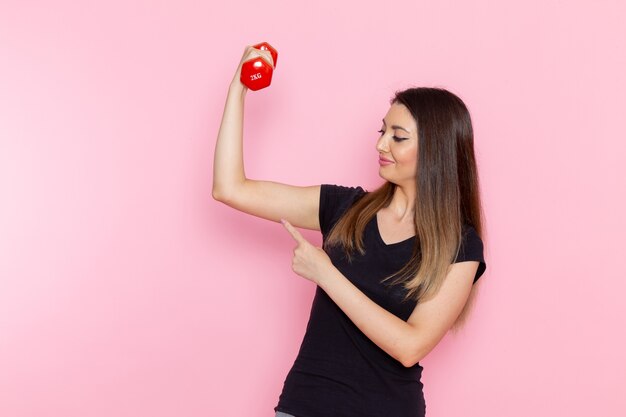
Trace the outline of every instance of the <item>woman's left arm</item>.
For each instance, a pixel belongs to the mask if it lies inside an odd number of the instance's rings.
[[[327,273],[317,279],[317,283],[363,333],[378,346],[405,366],[410,366],[409,359],[417,341],[417,335],[414,328],[410,324],[383,308],[367,296],[349,280],[333,265]]]
[[[368,297],[343,275],[334,265],[315,281],[364,334],[378,346],[406,367],[412,366],[428,354],[444,336],[459,315],[469,295],[474,276],[479,262],[468,261],[453,264],[441,288],[433,298],[417,305],[406,322],[380,306]]]
[[[324,290],[335,303],[370,340],[406,367],[412,366],[428,354],[437,344],[450,328],[462,310],[470,293],[479,262],[475,261],[466,261],[453,264],[437,294],[429,300],[418,303],[406,322],[377,304],[363,293],[334,266],[323,249],[312,245],[288,222],[284,221],[284,225],[297,243],[292,263],[292,267],[296,273],[314,282]]]

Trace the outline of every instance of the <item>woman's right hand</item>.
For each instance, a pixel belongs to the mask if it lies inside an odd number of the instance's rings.
[[[243,91],[247,91],[248,87],[243,84],[240,79],[241,75],[241,71],[243,63],[247,61],[256,57],[261,57],[271,65],[272,69],[274,69],[274,65],[273,58],[270,52],[271,51],[255,49],[252,45],[245,46],[244,52],[238,66],[230,86],[231,89],[235,88],[239,89]]]

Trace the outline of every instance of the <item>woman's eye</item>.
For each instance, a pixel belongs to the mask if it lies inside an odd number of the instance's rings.
[[[394,136],[392,137],[394,140],[394,141],[399,142],[403,140],[409,139],[407,138],[402,138]],[[380,129],[382,130],[377,131],[382,134],[381,135],[381,137],[383,133],[384,135],[384,130]]]

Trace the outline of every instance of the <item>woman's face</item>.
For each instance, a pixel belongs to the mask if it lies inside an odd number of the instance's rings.
[[[379,170],[379,175],[390,182],[400,185],[414,182],[417,168],[417,148],[418,140],[416,123],[412,115],[404,105],[397,103],[393,103],[382,122],[381,135],[377,142],[376,148],[380,157],[393,161],[388,164],[381,164]]]

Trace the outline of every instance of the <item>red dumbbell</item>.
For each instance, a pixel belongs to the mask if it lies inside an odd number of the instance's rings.
[[[241,82],[251,90],[255,91],[269,86],[271,82],[273,71],[272,66],[264,59],[260,57],[256,57],[243,63],[240,78]],[[277,51],[270,45],[266,41],[252,46],[256,49],[269,51],[273,57],[274,68],[276,67],[277,59]]]

